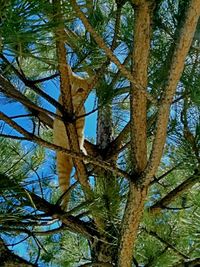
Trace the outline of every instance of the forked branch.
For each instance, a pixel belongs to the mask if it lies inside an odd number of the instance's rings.
[[[171,57],[171,62],[167,79],[166,80],[163,97],[160,102],[156,127],[156,132],[150,157],[147,167],[144,173],[143,177],[147,184],[155,174],[160,163],[166,139],[167,127],[170,109],[170,108],[176,89],[178,83],[184,68],[184,63],[192,42],[195,31],[200,14],[200,0],[191,0],[184,18],[184,24],[179,25],[177,42]]]

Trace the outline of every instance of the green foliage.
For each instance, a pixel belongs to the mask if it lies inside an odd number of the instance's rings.
[[[140,227],[137,239],[135,257],[140,266],[164,267],[175,266],[184,256],[191,258],[199,257],[200,244],[199,239],[200,198],[198,193],[199,187],[197,183],[180,194],[157,214],[150,211],[150,208],[198,170],[199,166],[200,134],[199,112],[200,102],[200,84],[199,45],[198,41],[199,25],[186,62],[184,71],[177,88],[170,114],[166,144],[158,171],[151,184],[145,206],[145,211]],[[56,210],[53,218],[42,209],[42,204],[36,207],[31,192],[56,205],[61,195],[57,180],[55,161],[55,153],[41,147],[32,145],[25,141],[14,141],[3,136],[0,140],[0,230],[6,240],[11,238],[17,243],[25,231],[27,239],[23,243],[28,256],[32,261],[45,266],[79,266],[91,260],[91,249],[86,238],[79,233],[72,233],[56,216],[61,213],[57,206],[50,206]],[[9,1],[0,1],[0,50],[21,75],[56,99],[59,86],[59,79],[38,83],[34,81],[57,73],[57,65],[55,29],[61,25],[55,19],[52,1],[11,0]],[[74,71],[84,75],[98,73],[105,68],[93,91],[101,108],[105,108],[109,104],[112,115],[105,114],[110,118],[114,137],[117,137],[130,118],[130,100],[129,96],[130,82],[118,72],[117,67],[109,61],[105,53],[96,43],[91,35],[74,12],[70,2],[62,1],[63,17],[66,33],[67,62],[71,65]],[[104,227],[101,234],[109,245],[118,246],[120,230],[128,193],[128,181],[99,167],[95,170],[86,162],[92,191],[91,200],[87,200],[80,185],[72,187],[68,213],[64,216],[72,216],[84,223],[95,232],[93,217],[97,217]],[[164,86],[169,69],[169,55],[173,49],[175,42],[174,34],[188,2],[181,0],[158,0],[154,11],[152,37],[148,73],[148,91],[155,101],[162,99]],[[77,1],[95,31],[104,39],[107,46],[111,47],[115,30],[116,16],[120,1],[108,1],[98,0],[93,2],[92,9],[88,10],[89,1]],[[132,52],[134,41],[133,31],[134,25],[134,11],[130,1],[122,1],[119,31],[116,36],[116,46],[114,53],[122,63]],[[34,91],[33,87],[26,86],[7,62],[0,58],[0,73],[14,84],[19,91],[36,105],[53,112],[56,110]],[[39,138],[52,142],[52,129],[44,126],[34,114],[28,117],[17,118],[13,120]],[[115,159],[107,159],[111,166],[119,167],[128,173],[134,169],[130,144],[130,137],[127,133],[122,144],[124,148]],[[148,102],[147,116],[148,120],[148,156],[151,150],[156,127],[158,105]],[[26,115],[30,113],[29,109],[14,106],[13,99],[9,99],[2,94],[7,105],[2,105],[3,111],[7,111],[10,117],[22,113]],[[1,133],[13,134],[10,127],[2,125]],[[185,133],[187,127],[194,138],[188,139]],[[131,70],[131,61],[127,59],[126,70]],[[92,136],[94,148],[99,149],[95,144],[96,137]],[[104,149],[99,159],[104,160]],[[53,114],[44,113],[53,119]],[[70,183],[74,183],[73,175]],[[94,240],[98,239],[95,235]]]

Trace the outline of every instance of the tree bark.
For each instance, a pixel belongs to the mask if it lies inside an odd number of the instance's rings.
[[[143,173],[141,176],[136,174],[135,182],[133,174],[133,180],[130,184],[130,190],[124,216],[122,228],[121,239],[119,250],[119,255],[118,266],[123,267],[130,267],[132,261],[134,244],[136,239],[138,227],[140,222],[150,181],[156,172],[160,162],[166,138],[166,133],[170,107],[177,85],[184,67],[184,62],[190,47],[196,27],[200,12],[200,4],[199,0],[191,0],[190,4],[188,8],[183,26],[180,31],[176,46],[173,54],[165,89],[165,92],[159,108],[156,134],[153,144],[151,156],[145,171],[143,172],[146,161],[142,157],[142,151],[143,153],[145,144],[144,140],[145,136],[144,131],[144,121],[140,121],[140,111],[143,113],[143,110],[140,110],[140,103],[144,106],[145,102],[144,98],[137,92],[133,92],[131,105],[133,103],[132,109],[136,108],[138,112],[137,115],[134,109],[132,112],[132,128],[131,126],[132,149],[135,148],[134,157],[137,172]],[[142,40],[144,38],[143,42],[139,42],[141,46],[145,43],[150,43],[144,41],[149,39],[144,29],[149,33],[150,19],[150,15],[147,1],[141,1],[141,7],[137,6],[135,27],[140,26],[139,34],[135,36],[135,50],[137,47],[137,42]],[[141,72],[141,78],[146,66],[145,64],[143,69],[137,70]],[[140,49],[137,50],[141,52],[141,59],[146,62]],[[144,83],[146,77],[144,73],[143,79]],[[148,50],[149,46],[142,48]],[[145,9],[147,13],[145,17],[144,15]],[[137,21],[140,16],[142,13],[141,19]],[[137,135],[133,132],[137,130]],[[143,138],[137,136],[139,135],[143,136]],[[144,119],[145,114],[141,117]],[[135,33],[137,33],[137,29],[136,27]],[[139,64],[136,66],[139,68]]]
[[[133,249],[137,234],[138,228],[141,218],[147,193],[147,187],[141,186],[140,175],[145,169],[147,162],[147,99],[146,94],[143,93],[143,90],[138,90],[138,87],[133,84],[131,86],[130,100],[131,118],[131,123],[130,127],[131,137],[132,177],[129,187],[129,193],[122,224],[121,239],[119,249],[119,253],[118,266],[123,267],[130,267],[133,256]],[[134,19],[135,19],[134,32],[133,66],[133,73],[137,84],[145,90],[147,86],[147,74],[150,45],[150,34],[151,8],[148,1],[142,1],[137,3]]]

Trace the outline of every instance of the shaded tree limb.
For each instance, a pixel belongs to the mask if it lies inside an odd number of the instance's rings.
[[[75,217],[71,215],[69,215],[61,210],[60,206],[54,205],[50,203],[44,199],[40,197],[34,193],[28,191],[34,203],[38,210],[44,211],[47,215],[51,216],[53,219],[57,219],[61,220],[64,226],[71,231],[75,233],[77,233],[77,232],[84,236],[88,239],[92,239],[94,235],[94,231],[92,230],[91,232],[91,229],[86,222],[84,222]]]
[[[114,140],[110,143],[108,148],[106,148],[104,152],[105,156],[105,159],[110,159],[108,158],[114,157],[120,153],[122,149],[126,148],[130,143],[131,142],[126,143],[122,148],[122,146],[125,141],[127,142],[127,137],[130,132],[130,120],[126,125]],[[147,124],[147,130],[149,130],[154,122],[156,118],[157,114],[154,114],[148,119]]]
[[[38,117],[44,124],[50,126],[48,127],[52,127],[53,123],[53,119],[48,114],[55,117],[60,118],[60,116],[56,115],[56,114],[38,106],[35,104],[25,96],[12,85],[12,83],[7,80],[1,75],[0,76],[0,91],[4,93],[5,95],[14,99],[18,101],[22,104],[27,108],[28,108],[33,115],[34,116]]]
[[[40,220],[42,215],[46,217],[52,217],[53,219],[57,219],[61,220],[67,229],[75,233],[77,232],[83,235],[84,236],[88,239],[92,239],[92,237],[96,232],[90,227],[89,226],[87,222],[82,221],[74,216],[69,214],[69,213],[63,211],[59,205],[50,203],[43,198],[32,192],[24,188],[18,183],[12,180],[13,185],[19,190],[21,195],[23,195],[23,197],[29,201],[29,204],[32,204],[37,210],[42,211],[46,214],[41,214],[18,216],[17,216],[16,220],[14,216],[13,216],[9,219],[9,223],[8,226],[6,223],[5,227],[13,225],[15,227],[19,226],[25,228],[24,232],[28,233],[30,233],[26,231],[26,227],[31,226],[38,226],[37,220],[39,219]],[[11,179],[7,175],[7,180]],[[26,201],[25,199],[25,204],[27,205]],[[39,223],[40,226],[43,223]]]
[[[118,151],[120,148],[122,144],[126,139],[127,141],[127,135],[129,134],[130,130],[130,123],[129,121],[126,125],[116,138],[110,143],[108,148],[105,149],[108,151],[105,151],[106,157],[106,159],[110,159],[109,158],[114,156],[116,151]]]
[[[19,256],[14,254],[13,252],[8,249],[4,242],[2,238],[0,238],[0,262],[2,267],[8,267],[6,266],[13,267],[17,266],[24,267],[36,267],[39,265],[33,264],[31,263]]]
[[[153,184],[158,182],[162,179],[164,178],[176,169],[182,164],[180,163],[176,165],[164,173],[158,177],[153,177],[155,178],[151,181],[150,185],[154,185]]]
[[[34,81],[32,81],[28,79],[17,70],[8,60],[1,52],[0,55],[0,56],[3,60],[14,72],[23,83],[34,91],[45,99],[51,104],[57,108],[62,112],[63,110],[63,108],[61,104],[59,103],[53,98],[44,92],[37,86],[35,85]],[[69,114],[68,113],[69,121],[71,118]]]
[[[195,173],[183,182],[178,186],[171,191],[164,197],[158,201],[153,205],[149,208],[150,212],[159,212],[168,205],[175,200],[179,196],[184,192],[192,187],[195,183],[199,182],[199,174],[197,170]]]
[[[173,266],[174,267],[196,267],[200,266],[200,258],[196,258],[194,259],[184,260],[180,262],[180,261]]]
[[[28,235],[27,239],[29,236],[36,235],[43,236],[47,236],[51,234],[59,233],[64,230],[65,230],[66,227],[63,223],[60,227],[52,229],[53,230],[39,231],[31,231],[26,228],[22,227],[24,228],[15,227],[11,225],[11,227],[7,226],[1,226],[0,229],[2,231],[7,232],[24,233]]]
[[[55,74],[53,74],[49,76],[42,78],[34,80],[32,80],[32,83],[35,84],[40,83],[51,80],[59,76],[58,72],[57,74],[56,72]]]

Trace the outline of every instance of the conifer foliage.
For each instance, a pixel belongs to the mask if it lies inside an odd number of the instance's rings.
[[[0,194],[0,266],[68,266],[169,267],[200,266],[200,202],[199,187],[200,165],[200,6],[199,0],[65,0],[0,0]],[[88,88],[80,102],[80,107],[86,105],[84,146],[87,155],[80,150],[76,130],[76,123],[80,118],[77,111],[73,109],[69,67],[77,75],[88,80]],[[64,152],[72,159],[74,167],[70,179],[70,186],[63,195],[59,187],[56,165],[56,155],[58,151]],[[66,127],[66,136],[70,141],[69,149],[53,144],[53,123],[55,119],[63,121]],[[66,209],[61,205],[65,196],[69,200]],[[62,96],[62,104],[57,100],[60,92]]]

